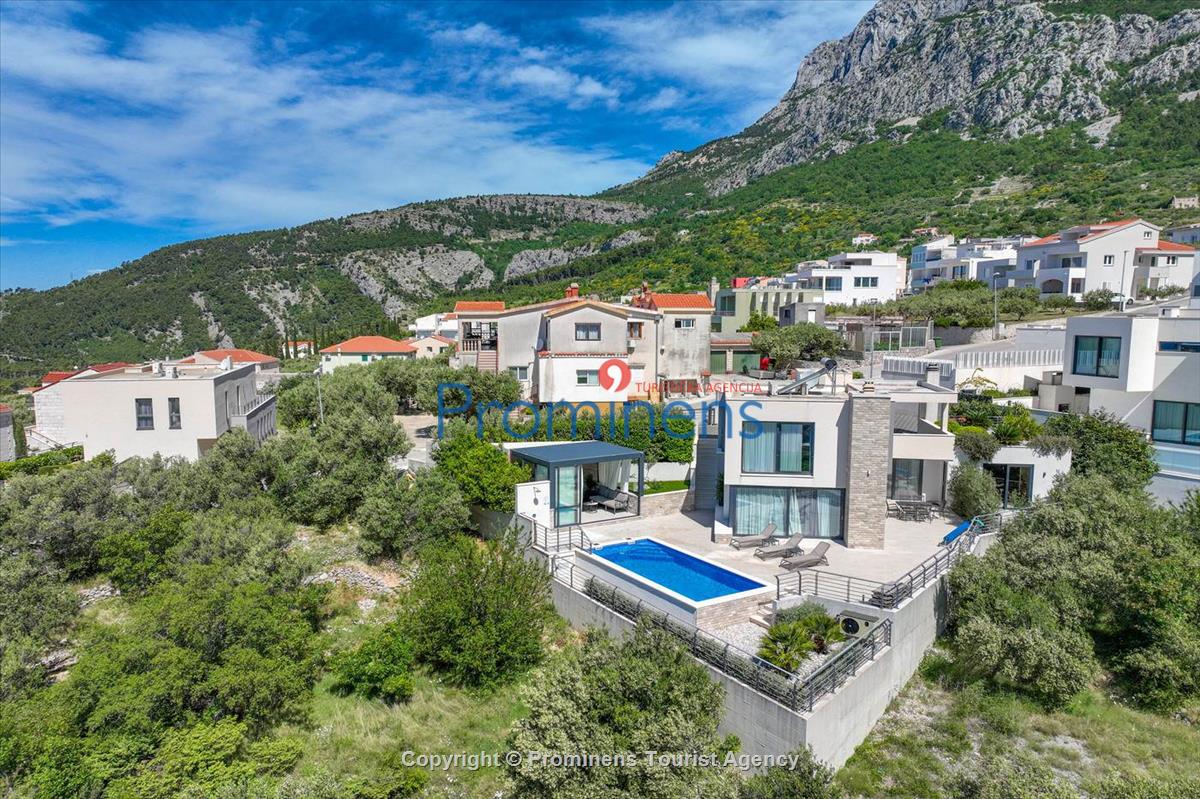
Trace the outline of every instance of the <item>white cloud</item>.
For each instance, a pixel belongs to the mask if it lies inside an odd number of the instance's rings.
[[[431,38],[436,42],[454,44],[460,44],[507,49],[517,49],[519,42],[516,38],[503,33],[484,22],[478,22],[468,27],[462,28],[455,27],[435,29],[431,34]]]
[[[682,104],[686,99],[684,93],[674,87],[668,86],[662,88],[652,96],[642,101],[638,107],[644,112],[654,112],[672,109]]]
[[[295,55],[262,40],[256,27],[201,32],[183,28],[152,28],[135,33],[122,48],[58,20],[6,18],[0,20],[2,89],[0,96],[0,210],[8,219],[63,224],[104,217],[149,224],[167,219],[225,229],[284,225],[427,198],[507,191],[588,193],[633,178],[650,165],[603,149],[581,150],[529,132],[538,121],[512,102],[416,92],[367,57],[356,60],[343,53]],[[569,103],[617,102],[617,89],[562,68],[530,64],[512,79],[533,90],[552,92]],[[499,42],[503,37],[484,24],[457,30],[458,41]]]

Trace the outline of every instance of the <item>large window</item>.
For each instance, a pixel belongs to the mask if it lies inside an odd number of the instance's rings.
[[[1193,403],[1166,401],[1154,401],[1152,419],[1152,439],[1161,442],[1194,445],[1200,445],[1200,403]]]
[[[742,472],[749,473],[811,474],[814,431],[814,425],[810,423],[791,423],[763,422],[761,435],[751,437],[747,434],[742,437]]]
[[[1117,377],[1119,373],[1121,342],[1120,337],[1084,336],[1076,336],[1074,340],[1073,374],[1107,377]]]
[[[889,497],[898,500],[923,500],[922,488],[923,460],[917,459],[894,458],[892,462],[892,471],[889,482]]]
[[[575,341],[601,341],[601,325],[598,323],[577,323],[575,326]]]
[[[826,277],[824,280],[824,290],[836,292],[842,290],[842,277]]]
[[[135,398],[136,430],[154,430],[153,408],[152,400],[148,398]]]
[[[629,339],[638,340],[643,338],[644,322],[629,322],[627,328],[627,335]]]
[[[576,379],[577,385],[584,386],[599,386],[599,381],[598,377],[599,373],[598,370],[577,370],[576,375]]]
[[[528,372],[529,367],[525,366],[514,366],[509,368],[510,372],[515,379],[522,382],[528,381],[529,377]]]
[[[169,425],[169,429],[181,429],[181,416],[180,399],[176,397],[172,397],[168,399]]]
[[[1003,507],[1008,508],[1024,507],[1029,504],[1032,498],[1032,475],[1033,467],[1029,465],[995,464],[985,464],[984,468],[991,473],[996,483],[997,489],[1001,497]]]
[[[879,280],[877,276],[866,277],[862,276],[854,277],[854,284],[855,288],[877,288]]]
[[[749,487],[737,486],[732,488],[733,520],[733,535],[758,535],[770,524],[776,524],[776,535],[789,536],[800,533],[809,538],[839,538],[842,534],[843,492],[838,489]]]

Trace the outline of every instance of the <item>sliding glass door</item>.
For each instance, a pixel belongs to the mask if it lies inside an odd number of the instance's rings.
[[[923,500],[922,482],[923,461],[919,459],[894,458],[892,462],[892,471],[889,482],[889,498],[899,500]]]
[[[562,526],[578,523],[580,519],[581,481],[581,470],[579,466],[562,466],[554,468],[555,478],[555,502],[556,526]]]
[[[733,535],[760,535],[769,524],[776,524],[776,535],[787,536],[798,534],[813,538],[837,538],[842,536],[843,491],[836,489],[745,487],[733,487]]]
[[[1017,508],[1026,506],[1032,501],[1032,481],[1033,467],[1029,465],[995,464],[987,464],[983,467],[993,476],[1004,508]]]

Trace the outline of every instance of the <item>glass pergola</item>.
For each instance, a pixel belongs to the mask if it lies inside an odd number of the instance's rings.
[[[607,519],[619,514],[640,515],[640,499],[644,492],[644,455],[642,451],[601,441],[588,441],[539,444],[509,449],[512,458],[533,465],[534,481],[549,481],[550,507],[554,509],[555,526],[560,527]],[[633,489],[633,466],[636,462],[636,490]]]

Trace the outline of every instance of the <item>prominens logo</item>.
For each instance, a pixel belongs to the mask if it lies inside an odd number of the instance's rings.
[[[616,358],[610,358],[600,365],[598,379],[602,388],[615,393],[619,393],[629,385],[632,377],[630,367],[623,360]]]

